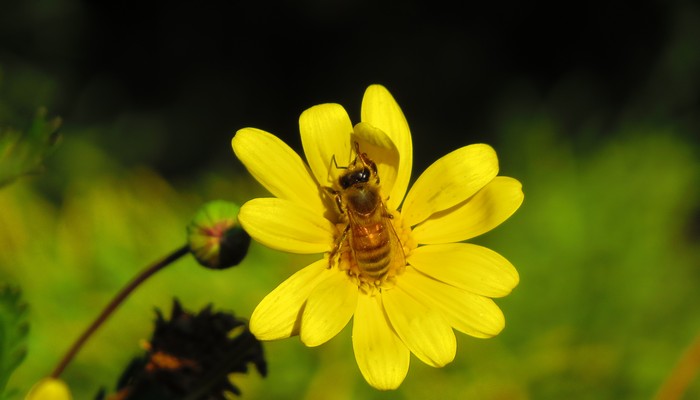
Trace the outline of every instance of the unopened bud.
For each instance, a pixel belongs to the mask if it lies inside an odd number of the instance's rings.
[[[246,254],[251,240],[249,235],[242,228],[238,222],[237,217],[240,207],[234,203],[219,200],[207,203],[201,207],[188,226],[188,243],[191,252],[200,264],[208,268],[217,269],[225,269],[236,265],[242,261]]]
[[[35,384],[25,398],[25,400],[71,400],[72,397],[68,387],[63,381],[53,378],[45,378]]]

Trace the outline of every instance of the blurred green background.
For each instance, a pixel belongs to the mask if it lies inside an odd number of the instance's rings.
[[[435,159],[458,147],[481,141],[495,146],[503,174],[522,181],[526,199],[521,209],[501,227],[475,240],[505,255],[519,270],[522,282],[509,297],[497,301],[506,314],[507,328],[495,339],[481,340],[458,334],[458,358],[444,369],[429,368],[414,358],[407,379],[396,392],[377,392],[367,386],[354,363],[348,329],[321,348],[307,349],[296,339],[266,344],[270,375],[264,380],[255,373],[234,378],[245,398],[374,399],[472,398],[477,399],[608,399],[653,397],[700,329],[700,184],[700,6],[690,1],[593,2],[560,4],[507,2],[458,10],[446,3],[409,1],[401,3],[347,2],[213,3],[202,9],[188,5],[96,4],[75,0],[4,1],[0,18],[0,126],[26,130],[39,105],[63,119],[61,144],[45,162],[45,171],[0,189],[0,280],[21,286],[29,306],[29,354],[8,384],[22,392],[50,371],[68,347],[118,289],[146,265],[185,243],[185,226],[201,204],[214,198],[241,202],[265,194],[233,156],[229,144],[235,130],[249,125],[273,132],[300,151],[297,120],[304,108],[324,102],[340,102],[357,122],[362,92],[370,83],[384,83],[402,106],[412,130],[415,149],[414,178]],[[90,398],[102,387],[113,388],[119,373],[149,336],[156,307],[169,312],[172,296],[193,312],[209,303],[247,318],[259,300],[278,283],[316,258],[281,254],[254,244],[242,266],[228,271],[206,271],[188,257],[150,279],[93,338],[63,374],[78,400]],[[696,378],[684,398],[700,398],[700,384]]]

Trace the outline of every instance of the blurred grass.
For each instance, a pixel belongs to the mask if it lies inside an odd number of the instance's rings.
[[[521,287],[503,302],[514,307],[510,315],[509,325],[517,328],[518,342],[526,356],[534,351],[543,359],[551,358],[550,371],[536,380],[534,398],[648,398],[652,396],[683,350],[700,331],[697,305],[692,301],[700,280],[697,222],[699,169],[696,145],[679,139],[680,135],[667,127],[627,126],[593,151],[577,153],[558,131],[551,118],[535,117],[530,121],[512,122],[506,134],[512,141],[502,158],[517,163],[515,171],[526,171],[523,180],[527,198],[522,211],[502,233],[507,236],[496,248],[509,247],[511,252],[504,252],[521,271]],[[528,340],[523,337],[529,327],[530,335],[543,334],[540,339]],[[698,397],[698,383],[686,398]],[[534,372],[543,368],[525,368]]]
[[[521,179],[527,197],[521,210],[501,227],[477,240],[509,258],[521,273],[521,283],[511,296],[500,300],[508,325],[500,337],[484,341],[458,334],[458,357],[444,369],[432,369],[413,359],[408,378],[397,392],[377,392],[365,385],[354,362],[348,329],[324,346],[308,350],[296,339],[266,344],[270,375],[264,380],[254,374],[235,378],[246,398],[328,398],[330,389],[336,398],[399,399],[446,398],[512,399],[569,398],[580,399],[649,398],[656,392],[686,346],[700,330],[700,314],[694,301],[700,282],[698,239],[698,148],[668,126],[623,126],[617,134],[591,149],[579,149],[559,132],[556,122],[545,114],[514,114],[504,119],[498,149],[503,174]],[[10,381],[10,386],[25,390],[50,369],[116,290],[146,265],[185,242],[185,225],[202,202],[219,197],[240,202],[263,193],[248,177],[213,172],[198,179],[198,185],[176,189],[146,167],[124,168],[88,142],[69,139],[51,161],[52,170],[38,178],[20,181],[0,191],[0,279],[21,285],[30,308],[29,356]],[[164,270],[139,289],[85,347],[64,374],[77,398],[89,398],[102,386],[111,387],[128,360],[139,352],[139,341],[148,337],[156,306],[168,312],[172,296],[180,298],[187,309],[197,310],[212,301],[217,309],[230,310],[245,318],[268,291],[314,257],[288,256],[254,245],[242,266],[226,271],[208,271],[187,258]],[[700,386],[696,381],[686,398],[700,397]]]

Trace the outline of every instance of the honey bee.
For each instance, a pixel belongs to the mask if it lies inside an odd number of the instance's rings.
[[[364,282],[377,284],[385,280],[389,271],[405,266],[405,257],[402,245],[391,221],[393,215],[389,213],[381,196],[380,183],[376,165],[366,154],[360,151],[359,145],[356,141],[354,145],[356,156],[337,181],[340,190],[325,188],[334,198],[341,215],[345,216],[347,223],[342,233],[336,241],[330,260],[334,258],[347,242],[353,260],[351,270]]]

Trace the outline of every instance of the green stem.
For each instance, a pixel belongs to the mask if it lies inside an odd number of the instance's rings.
[[[108,318],[137,287],[151,276],[168,265],[180,258],[189,252],[189,245],[184,245],[159,261],[147,267],[121,290],[104,309],[93,322],[74,343],[55,368],[49,377],[58,378],[70,362],[89,338]]]

